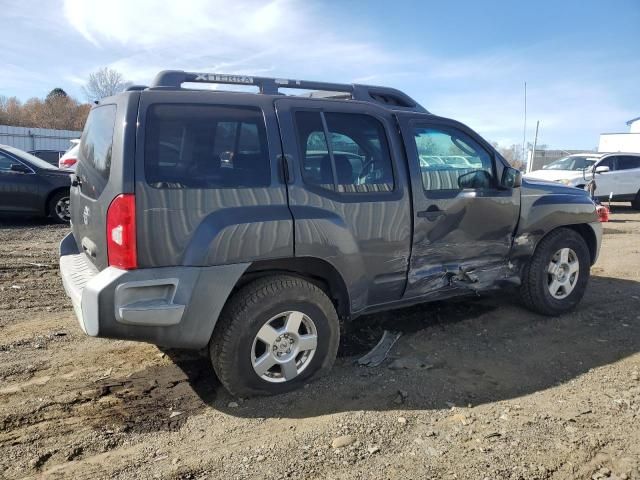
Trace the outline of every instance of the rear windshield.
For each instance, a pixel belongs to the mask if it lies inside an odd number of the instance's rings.
[[[97,198],[103,191],[108,181],[111,165],[113,136],[116,112],[116,105],[104,105],[92,109],[89,115],[81,138],[78,158],[82,171],[83,181],[82,185],[83,193],[93,198]]]
[[[145,176],[148,183],[154,188],[244,188],[268,186],[271,182],[269,155],[263,114],[259,109],[242,107],[202,105],[155,104],[148,109],[145,133]]]

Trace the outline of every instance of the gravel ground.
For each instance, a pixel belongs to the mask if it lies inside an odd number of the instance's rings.
[[[299,391],[278,397],[243,400],[231,398],[218,384],[206,357],[199,352],[164,351],[152,345],[89,338],[82,334],[62,290],[57,270],[57,245],[67,228],[36,221],[0,219],[0,478],[162,478],[449,479],[640,479],[640,214],[620,204],[605,228],[604,245],[585,298],[577,311],[555,319],[540,317],[521,308],[514,291],[425,305],[358,319],[344,334],[339,358],[331,374]],[[377,368],[357,367],[353,361],[375,344],[385,326],[404,332],[386,363]]]

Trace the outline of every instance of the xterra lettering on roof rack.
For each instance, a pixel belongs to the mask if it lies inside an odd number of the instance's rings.
[[[253,77],[247,76],[221,75],[217,74],[197,73],[194,81],[198,82],[202,81],[203,82],[228,83],[232,84],[236,83],[239,84],[253,84]]]
[[[248,85],[258,86],[260,94],[277,95],[282,95],[281,88],[329,92],[335,92],[334,98],[345,99],[345,93],[350,95],[351,100],[356,100],[381,104],[394,109],[415,111],[425,113],[430,113],[414,100],[403,92],[394,88],[355,84],[346,84],[312,81],[238,75],[180,71],[174,70],[167,70],[159,73],[152,82],[150,89],[172,89],[181,88],[183,83],[202,83]]]

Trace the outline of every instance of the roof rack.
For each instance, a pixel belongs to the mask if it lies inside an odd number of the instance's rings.
[[[188,72],[176,70],[167,70],[158,73],[149,88],[181,88],[182,83],[202,83],[244,85],[257,86],[261,94],[277,95],[282,94],[278,89],[283,88],[331,92],[331,95],[307,95],[313,97],[325,96],[323,98],[345,98],[345,94],[349,94],[352,100],[380,103],[399,109],[410,110],[429,114],[427,110],[406,94],[396,89],[385,87],[355,84],[346,84],[300,80],[285,79],[240,75]]]

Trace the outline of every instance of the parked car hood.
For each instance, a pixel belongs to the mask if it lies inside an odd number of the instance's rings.
[[[550,170],[539,170],[528,173],[524,175],[524,178],[531,179],[538,179],[545,180],[556,181],[564,179],[572,179],[583,178],[583,170]]]
[[[524,177],[522,183],[522,193],[529,195],[544,195],[555,194],[581,196],[589,196],[588,191],[570,186],[566,186],[562,184],[551,181],[542,180],[528,177]]]

